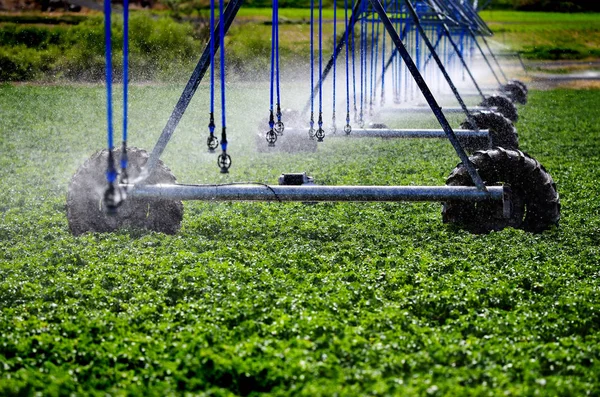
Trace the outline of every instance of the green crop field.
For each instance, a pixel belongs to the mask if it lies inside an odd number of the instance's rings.
[[[441,223],[440,204],[344,204],[214,203],[186,202],[182,230],[175,236],[131,230],[74,237],[69,233],[65,212],[67,185],[71,176],[89,155],[105,145],[104,90],[95,86],[44,86],[0,85],[0,395],[126,395],[196,394],[201,395],[246,395],[266,392],[275,395],[600,395],[600,194],[599,90],[530,91],[530,102],[520,109],[519,134],[521,148],[543,163],[556,181],[562,204],[561,227],[536,235],[512,229],[475,236]],[[202,86],[163,158],[181,182],[275,181],[280,172],[308,171],[321,184],[442,184],[458,160],[447,142],[327,139],[316,153],[287,155],[253,153],[254,126],[262,116],[255,109],[267,109],[268,91],[248,83],[231,86],[229,137],[233,166],[228,176],[219,175],[214,156],[205,152],[207,88]],[[137,86],[131,87],[130,144],[151,149],[181,89],[177,86]]]
[[[575,59],[596,58],[600,57],[600,15],[596,13],[585,13],[573,14],[541,12],[497,11],[484,11],[480,14],[495,34],[494,40],[524,54],[525,57],[533,59]],[[292,25],[283,26],[284,30],[293,31],[293,36],[308,41],[308,28],[304,29],[304,34],[296,22],[308,22],[311,10],[305,9],[286,8],[281,10],[281,17]],[[269,20],[272,10],[262,8],[241,8],[240,17],[258,22]],[[249,29],[249,25],[241,25],[233,34],[234,38],[238,33],[241,39],[246,36]],[[330,8],[324,11],[324,18],[333,20],[333,13]],[[252,26],[253,32],[252,38],[256,41],[257,33]],[[343,13],[338,12],[338,19],[343,22]],[[331,29],[330,24],[326,24],[326,35]],[[266,29],[262,37],[269,38]]]
[[[525,57],[533,59],[575,59],[596,58],[600,57],[600,15],[596,13],[566,14],[562,13],[530,12],[500,11],[485,11],[480,14],[495,34],[494,39],[522,53]]]
[[[103,74],[102,19],[100,14],[52,16],[39,13],[26,14],[0,14],[0,81],[100,81]],[[495,33],[494,41],[523,54],[524,58],[545,60],[566,59],[597,59],[600,55],[600,18],[598,13],[567,14],[494,11],[481,13]],[[207,10],[193,13],[185,21],[172,19],[166,12],[151,13],[139,10],[133,13],[131,23],[132,81],[171,81],[184,74],[180,72],[195,63],[206,38],[206,26]],[[271,9],[243,7],[227,36],[227,59],[232,70],[254,74],[268,67],[271,28],[270,23]],[[307,66],[310,46],[310,9],[285,8],[281,10],[280,42],[282,63]],[[324,9],[323,45],[327,54],[333,47],[333,9]],[[122,21],[116,16],[113,27],[116,66],[121,60]],[[344,15],[342,9],[338,9],[338,37],[342,34]]]

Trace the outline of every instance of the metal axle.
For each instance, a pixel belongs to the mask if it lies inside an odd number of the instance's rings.
[[[501,186],[491,186],[483,190],[473,186],[329,186],[307,185],[293,186],[242,184],[208,185],[159,185],[129,185],[123,186],[131,190],[127,193],[132,197],[150,197],[177,200],[223,201],[282,201],[289,202],[380,202],[425,201],[438,202],[462,200],[467,201],[504,200],[508,198],[508,190]]]

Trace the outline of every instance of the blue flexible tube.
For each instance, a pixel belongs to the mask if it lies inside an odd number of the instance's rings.
[[[369,100],[370,108],[372,109],[373,92],[374,82],[373,84],[374,74],[374,62],[375,54],[374,56],[375,46],[375,12],[373,9],[371,20],[371,40],[370,63],[370,68],[369,81],[370,85],[369,90]]]
[[[319,50],[318,48],[319,54],[319,117],[322,113],[322,0],[319,0]],[[319,121],[319,126],[322,126],[322,120],[320,116]]]
[[[386,47],[385,49],[386,43],[386,35],[385,28],[383,32],[382,45],[382,70],[381,91],[381,101],[383,102],[384,98],[385,82],[385,61]],[[387,12],[387,5],[385,0],[384,3],[384,8]]]
[[[349,81],[349,51],[348,47],[349,43],[348,36],[349,23],[348,18],[348,0],[344,0],[345,18],[345,66],[346,88],[346,108],[347,112],[346,121],[348,125],[350,121],[350,104]]]
[[[377,75],[379,55],[379,43],[380,29],[380,25],[378,22],[376,25],[375,42],[375,46],[374,67],[372,73],[373,77],[372,84],[372,95],[374,99],[376,96],[377,84]]]
[[[367,80],[368,76],[368,56],[367,52],[368,34],[368,23],[365,17],[364,24],[365,28],[363,34],[364,35],[363,40],[364,63],[363,68],[364,66],[364,71],[363,75],[364,81],[364,103],[363,105],[366,109],[367,99],[367,94],[368,84]],[[365,13],[367,8],[365,5]],[[364,117],[364,112],[363,115]]]
[[[311,128],[313,127],[314,119],[313,117],[314,113],[314,0],[310,0],[310,7],[311,10],[310,15],[310,61],[311,81],[310,85],[311,89],[311,121],[310,119]]]
[[[364,45],[364,32],[365,18],[361,19],[360,36],[360,107],[359,118],[362,122],[363,116],[363,97],[364,87],[363,89],[364,82],[364,78],[363,74],[364,68],[364,54],[365,50]]]
[[[128,37],[129,27],[129,0],[123,0],[124,26],[123,51],[123,93],[124,91],[123,98],[124,105],[123,114],[123,141],[127,141],[128,136],[127,132],[128,106],[128,86],[129,78],[128,74],[129,54],[129,41]]]
[[[110,0],[104,0],[104,7],[105,27],[104,31],[105,39],[105,77],[107,97],[107,145],[110,154],[114,146],[113,137],[113,119],[112,96],[112,58],[111,35],[111,5]],[[107,181],[111,184],[116,181],[117,173],[114,164],[110,164],[113,156],[109,155],[109,162],[107,172]]]
[[[128,92],[129,74],[128,75],[129,56],[129,0],[124,0],[123,3],[124,32],[123,41],[123,128],[122,137],[124,150],[121,155],[121,169],[126,171],[127,165],[126,144],[128,137]]]
[[[272,25],[271,48],[271,57],[270,80],[270,110],[271,114],[273,113],[274,95],[274,83],[275,77],[274,79],[275,61],[275,48],[276,44],[275,33],[276,25],[275,21],[276,15],[276,0],[273,1],[272,18]],[[273,121],[270,121],[270,128],[273,129]]]
[[[215,24],[215,0],[210,0],[210,114],[214,116],[215,89],[215,70],[214,66],[215,62],[215,38],[214,34]],[[214,126],[210,128],[211,137],[214,133]]]
[[[337,7],[336,0],[333,0],[333,55],[336,51],[337,35],[336,37],[337,29]],[[336,65],[337,57],[333,64],[333,93],[332,97],[333,105],[333,123],[335,127],[335,120],[336,98]]]
[[[277,111],[278,109],[277,115],[278,121],[281,121],[280,104],[281,103],[280,98],[280,66],[279,62],[280,58],[279,51],[279,28],[278,24],[279,18],[278,4],[278,0],[274,0],[275,12],[275,19],[274,23],[275,25],[275,46],[276,68],[276,81],[277,103]]]
[[[355,41],[354,28],[351,36],[352,54],[352,76],[353,98],[353,102],[354,118],[356,121],[357,115],[357,104],[356,85],[356,81],[355,58]]]
[[[224,34],[224,26],[225,22],[224,17],[224,0],[219,0],[219,10],[220,14],[219,23],[220,57],[220,72],[221,94],[222,128],[222,133],[221,144],[222,150],[224,153],[227,149],[226,126],[226,104],[225,81],[225,57]]]

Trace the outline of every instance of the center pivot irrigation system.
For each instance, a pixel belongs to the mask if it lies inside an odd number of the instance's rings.
[[[481,234],[510,226],[537,233],[559,223],[560,204],[554,181],[538,162],[518,149],[516,131],[511,122],[518,118],[514,102],[526,103],[527,89],[520,81],[509,81],[486,39],[491,33],[471,4],[463,0],[360,0],[350,5],[344,0],[344,31],[337,42],[338,0],[334,0],[334,48],[324,69],[322,0],[311,0],[310,39],[310,97],[302,111],[281,110],[278,0],[273,0],[270,96],[268,118],[260,127],[260,148],[265,150],[295,150],[299,145],[312,150],[327,137],[444,138],[450,142],[461,161],[447,179],[445,186],[322,186],[303,174],[282,174],[277,185],[238,183],[203,185],[177,184],[173,175],[160,158],[206,72],[210,69],[210,104],[207,145],[209,152],[222,148],[216,160],[221,173],[228,173],[232,163],[227,149],[224,38],[244,0],[220,1],[217,8],[214,0],[210,4],[210,39],[194,71],[151,153],[127,146],[128,2],[124,1],[124,52],[123,138],[121,148],[114,148],[112,110],[111,17],[110,0],[105,0],[105,13],[108,149],[97,152],[81,166],[71,180],[67,199],[68,219],[71,231],[76,234],[111,231],[124,227],[138,227],[169,233],[178,232],[183,215],[182,200],[231,201],[293,201],[308,202],[331,201],[434,201],[443,203],[443,220]],[[405,105],[421,94],[442,130],[391,129],[372,120],[376,113],[418,111]],[[461,130],[453,130],[444,113],[453,109],[441,109],[429,86],[448,87],[466,117]],[[477,57],[483,59],[500,87],[501,95],[485,96],[470,68]],[[467,107],[454,81],[466,73],[482,100],[478,108]],[[336,123],[336,94],[337,60],[344,62],[345,84],[342,90],[345,119],[339,132]],[[217,51],[219,55],[221,98],[221,140],[216,139],[214,114],[215,62]],[[331,124],[325,133],[323,87],[330,74],[332,83]],[[385,105],[390,86],[393,100],[391,105]],[[314,50],[316,25],[318,29],[318,49]],[[487,55],[480,44],[480,39],[488,50]],[[502,85],[497,69],[504,80]]]

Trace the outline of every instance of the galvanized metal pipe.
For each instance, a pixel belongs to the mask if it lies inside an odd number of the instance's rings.
[[[406,138],[432,138],[447,139],[447,136],[444,130],[438,129],[353,129],[350,134],[332,134],[328,137],[349,138]],[[457,138],[489,138],[489,130],[469,130],[463,129],[459,130],[455,129],[454,132]],[[286,129],[286,134],[303,134],[306,130],[292,129]]]
[[[405,113],[431,113],[431,109],[428,107],[390,107],[379,110],[379,112],[384,113],[396,113],[400,112]],[[442,111],[445,113],[463,113],[463,109],[459,107],[442,107]],[[493,108],[474,106],[476,107],[467,107],[470,112],[484,111],[487,110],[497,110],[494,106]]]
[[[382,202],[423,201],[440,202],[458,200],[470,201],[503,200],[505,194],[503,186],[489,186],[485,191],[473,186],[329,186],[307,185],[294,186],[242,184],[216,185],[159,185],[128,185],[130,197],[149,197],[179,200],[222,201],[273,201],[290,202],[294,201],[303,202]]]

